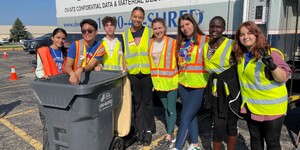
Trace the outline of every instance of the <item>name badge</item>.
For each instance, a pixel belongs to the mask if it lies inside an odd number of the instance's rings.
[[[82,60],[86,57],[84,55],[80,55],[79,59]]]
[[[131,46],[135,45],[135,42],[133,40],[132,42],[128,42],[128,45]]]

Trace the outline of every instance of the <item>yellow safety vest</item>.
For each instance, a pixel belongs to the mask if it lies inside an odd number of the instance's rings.
[[[167,91],[174,90],[178,88],[178,71],[176,59],[175,54],[176,56],[176,40],[169,37],[166,37],[163,48],[161,52],[160,59],[158,65],[156,65],[153,59],[152,54],[154,43],[154,39],[151,40],[149,51],[150,66],[152,82],[155,90],[160,91]]]
[[[86,44],[83,40],[82,38],[81,40],[75,41],[76,47],[76,55],[74,61],[73,69],[75,70],[80,67],[84,67],[96,56],[101,56],[105,54],[105,50],[102,43],[99,46],[90,59],[89,62],[86,62],[86,53],[87,55],[86,48]]]
[[[246,103],[249,109],[253,114],[262,115],[278,115],[285,114],[287,110],[287,91],[285,83],[280,83],[274,80],[268,80],[265,76],[264,70],[266,66],[265,66],[260,58],[257,62],[253,57],[244,69],[245,58],[241,58],[241,63],[238,63],[238,75],[240,83],[242,97],[243,101],[241,107],[242,109]],[[281,54],[283,60],[283,54],[278,50],[274,48],[271,48],[271,51],[276,51]]]
[[[187,65],[181,66],[179,64],[179,78],[178,80],[180,84],[186,87],[195,88],[205,88],[206,86],[209,75],[207,71],[205,70],[203,56],[203,49],[204,45],[208,38],[209,37],[205,36],[198,35],[198,41],[199,45],[195,45],[192,52],[191,56],[191,60]]]
[[[130,29],[122,33],[124,44],[125,45],[124,50],[126,65],[127,68],[129,72],[129,74],[136,75],[134,74],[139,74],[140,72],[144,74],[150,74],[149,60],[148,51],[148,47],[150,39],[151,32],[149,31],[148,27],[145,27],[141,38],[140,41],[139,45],[137,46],[135,42],[131,32]]]
[[[225,39],[222,43],[218,48],[210,59],[208,59],[208,46],[209,48],[208,42],[205,43],[204,48],[204,54],[205,68],[210,74],[214,72],[215,73],[219,74],[228,69],[231,67],[229,62],[230,56],[232,50],[232,46],[233,40],[226,38]]]
[[[106,70],[122,70],[122,53],[123,53],[120,45],[121,45],[119,41],[117,42],[116,43],[111,57],[110,54],[108,50],[108,46],[106,41],[104,40],[102,40],[102,43],[105,49],[106,53],[107,54],[103,56],[103,62],[104,64],[103,69]]]

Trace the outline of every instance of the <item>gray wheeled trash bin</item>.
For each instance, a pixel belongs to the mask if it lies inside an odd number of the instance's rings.
[[[30,81],[30,83],[39,100],[40,106],[40,110],[45,116],[48,133],[49,147],[52,150],[108,150],[112,141],[114,136],[113,129],[114,126],[113,111],[118,105],[122,97],[122,81],[126,74],[124,74],[120,71],[99,71],[101,72],[92,71],[83,73],[81,77],[81,83],[78,85],[71,85],[69,82],[69,76],[65,74],[50,77],[50,80],[44,80],[46,79]]]

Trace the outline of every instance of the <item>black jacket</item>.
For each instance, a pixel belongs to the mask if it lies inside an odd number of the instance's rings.
[[[242,118],[240,114],[241,98],[240,93],[240,89],[237,72],[237,68],[236,65],[235,65],[230,68],[219,74],[213,73],[210,75],[204,96],[204,108],[207,109],[211,109],[213,104],[214,104],[213,101],[217,99],[218,103],[214,103],[218,105],[218,106],[214,108],[218,108],[218,116],[222,118],[226,118],[228,110],[230,110],[239,117]],[[217,79],[217,93],[218,97],[213,96],[212,93],[213,79]],[[226,82],[231,95],[227,96],[226,95],[224,87],[224,82]]]

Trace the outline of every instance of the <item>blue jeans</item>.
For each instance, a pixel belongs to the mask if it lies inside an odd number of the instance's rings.
[[[190,134],[191,142],[191,143],[195,144],[198,143],[198,130],[197,113],[201,107],[203,99],[204,89],[205,88],[191,88],[185,87],[179,84],[179,94],[182,105],[182,109],[180,119],[179,129],[177,135],[176,141],[175,148],[181,150],[185,143],[188,133]]]

